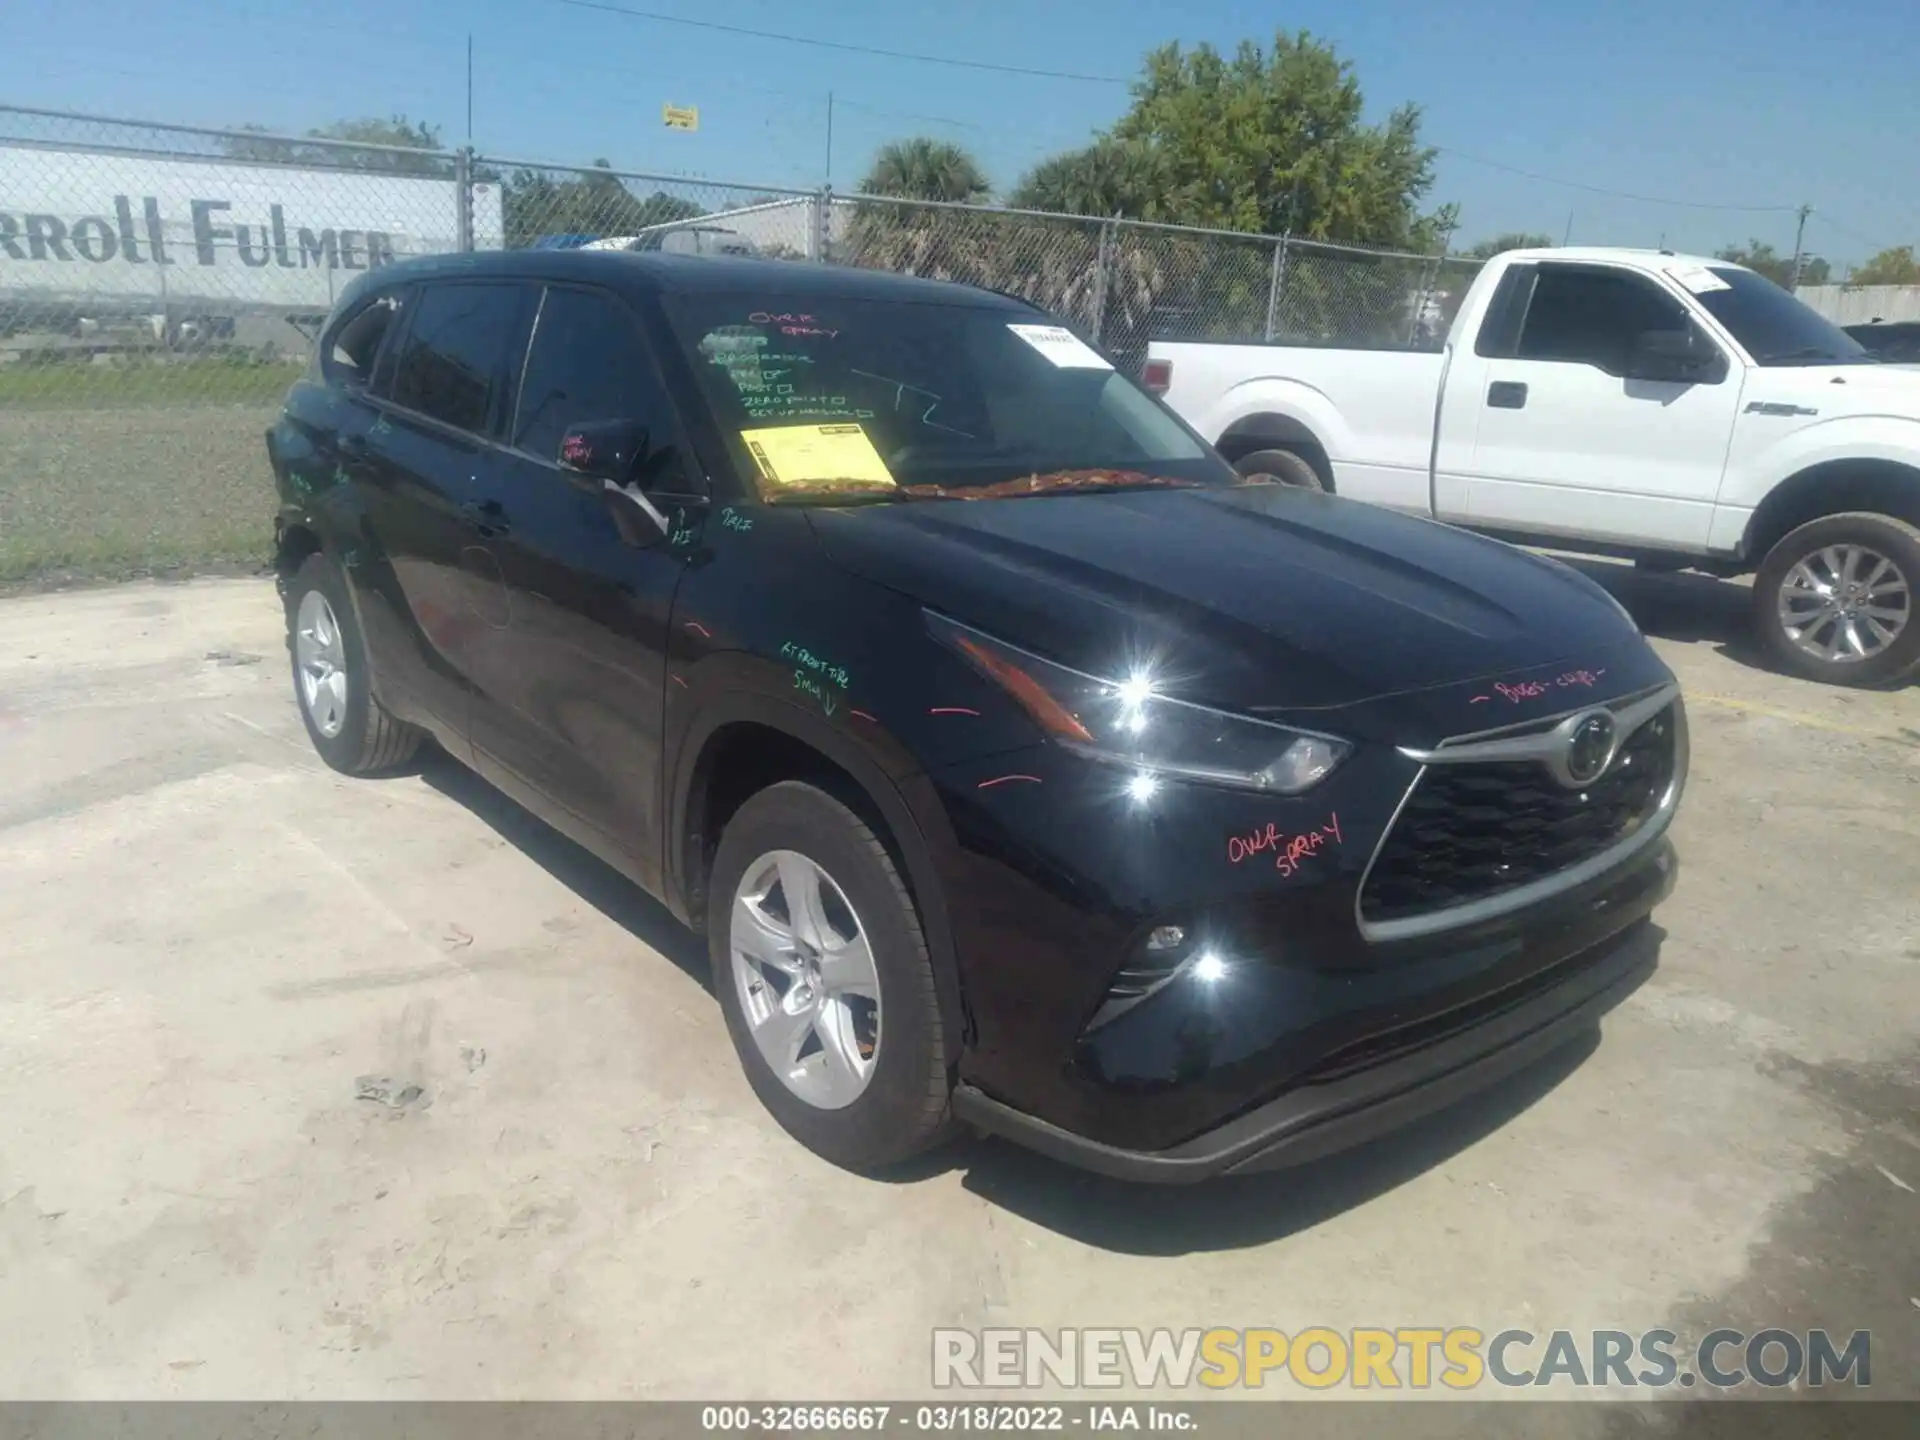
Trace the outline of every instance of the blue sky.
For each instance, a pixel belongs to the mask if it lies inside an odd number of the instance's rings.
[[[1290,7],[1224,0],[913,0],[630,0],[632,8],[851,43],[1102,76],[1133,77],[1146,50],[1169,39],[1230,45],[1282,25],[1326,37],[1354,64],[1375,117],[1409,99],[1424,107],[1424,138],[1444,148],[1432,199],[1462,204],[1462,244],[1507,229],[1533,229],[1581,241],[1706,249],[1755,236],[1791,250],[1795,204],[1812,204],[1808,249],[1853,263],[1883,245],[1920,243],[1919,5],[1910,0],[1721,0],[1526,6],[1477,0],[1425,6],[1374,0],[1304,0]],[[403,111],[465,138],[467,34],[474,45],[474,140],[484,150],[515,157],[583,161],[603,155],[622,167],[761,183],[819,184],[826,164],[826,92],[834,91],[833,181],[849,189],[880,141],[922,131],[967,144],[1002,187],[1042,156],[1083,142],[1126,108],[1125,85],[1033,78],[866,56],[631,19],[544,0],[342,0],[294,5],[267,0],[64,0],[58,4],[17,0],[0,21],[0,101],[214,125],[250,122],[296,131],[342,117]],[[701,108],[697,135],[664,130],[659,109],[666,101]]]

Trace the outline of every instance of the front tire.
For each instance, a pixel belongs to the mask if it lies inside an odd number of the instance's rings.
[[[1239,474],[1248,479],[1263,477],[1286,486],[1325,492],[1331,489],[1316,467],[1304,457],[1293,451],[1282,449],[1265,449],[1252,452],[1234,462],[1234,467]]]
[[[1920,530],[1894,517],[1865,511],[1825,516],[1793,530],[1768,552],[1756,577],[1753,592],[1754,621],[1761,643],[1776,667],[1806,679],[1835,685],[1876,686],[1898,681],[1920,665],[1920,616],[1915,613],[1915,594],[1920,588]]]
[[[852,810],[814,785],[789,780],[772,786],[742,804],[721,836],[709,886],[707,929],[713,980],[736,1052],[757,1096],[784,1129],[816,1154],[846,1169],[866,1172],[898,1164],[944,1140],[951,1127],[945,1029],[931,962],[917,910],[884,844]]]
[[[373,693],[365,645],[339,567],[325,554],[318,551],[306,558],[284,590],[295,699],[313,746],[330,767],[348,775],[368,775],[392,770],[412,759],[423,740],[422,732],[390,716]]]

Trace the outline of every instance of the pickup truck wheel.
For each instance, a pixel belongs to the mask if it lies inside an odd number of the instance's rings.
[[[1777,666],[1803,678],[1839,685],[1872,686],[1899,680],[1920,664],[1920,615],[1916,615],[1915,594],[1920,588],[1920,530],[1891,516],[1860,512],[1826,516],[1793,530],[1768,552],[1754,583],[1754,616],[1760,639]]]
[[[1281,449],[1267,449],[1249,453],[1235,462],[1237,472],[1248,479],[1264,477],[1277,483],[1298,488],[1326,491],[1330,488],[1318,471],[1309,461],[1295,452]]]

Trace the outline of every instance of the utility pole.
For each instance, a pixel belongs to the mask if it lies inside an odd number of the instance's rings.
[[[1563,238],[1562,248],[1566,248],[1570,244],[1575,215],[1574,209],[1570,208],[1569,215]]]
[[[466,144],[471,147],[473,139],[473,41],[470,31],[466,39]]]
[[[830,186],[833,142],[833,91],[827,92],[826,116],[826,150],[824,183]]]
[[[1797,290],[1801,278],[1804,259],[1804,249],[1803,245],[1805,224],[1812,211],[1812,206],[1804,204],[1797,209],[1796,237],[1790,277],[1789,291]]]

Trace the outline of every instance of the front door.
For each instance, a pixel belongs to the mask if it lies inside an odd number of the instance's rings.
[[[1549,536],[1556,534],[1705,549],[1738,406],[1741,370],[1731,366],[1717,384],[1627,379],[1629,351],[1644,331],[1683,331],[1694,324],[1680,300],[1644,274],[1612,266],[1540,263],[1509,354],[1457,354],[1447,384],[1448,437],[1466,434],[1459,408],[1473,410],[1471,452],[1465,465],[1443,464],[1445,494],[1436,497],[1441,515],[1472,525]]]
[[[674,594],[703,509],[690,495],[697,475],[652,353],[634,316],[619,299],[597,290],[552,285],[540,300],[497,492],[485,501],[496,531],[487,542],[504,578],[510,624],[485,636],[472,722],[476,761],[498,783],[593,849],[618,851],[643,883],[658,888],[661,748],[668,627]],[[576,423],[630,420],[646,427],[649,441],[637,481],[677,523],[669,535],[629,500],[560,468],[561,437]]]

